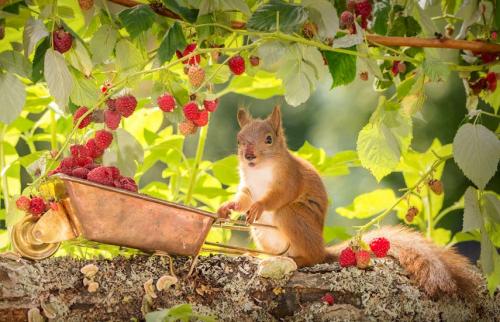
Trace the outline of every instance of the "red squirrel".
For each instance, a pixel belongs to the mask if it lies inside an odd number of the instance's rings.
[[[248,223],[254,222],[276,226],[277,229],[257,227],[252,227],[251,235],[258,249],[276,253],[286,251],[285,255],[293,259],[299,267],[310,266],[318,263],[331,262],[336,260],[341,250],[348,246],[348,241],[332,247],[325,247],[322,235],[328,208],[327,192],[319,174],[310,163],[292,154],[288,149],[282,123],[280,109],[278,105],[266,119],[255,119],[244,109],[238,109],[237,118],[241,129],[237,135],[240,178],[239,190],[233,200],[225,203],[218,210],[219,217],[227,217],[232,210],[246,214]],[[397,227],[384,227],[364,234],[363,239],[366,243],[376,237],[385,237],[391,242],[390,255],[397,259],[413,280],[429,295],[462,293],[471,294],[478,284],[478,279],[467,259],[452,249],[439,247],[426,239],[421,234],[399,226]]]

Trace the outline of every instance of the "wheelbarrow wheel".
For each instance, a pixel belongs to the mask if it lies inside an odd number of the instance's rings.
[[[60,242],[54,243],[42,243],[37,241],[33,236],[32,231],[37,221],[31,216],[27,216],[14,226],[11,235],[12,244],[15,251],[25,258],[36,260],[40,260],[49,257],[55,253],[60,246]]]

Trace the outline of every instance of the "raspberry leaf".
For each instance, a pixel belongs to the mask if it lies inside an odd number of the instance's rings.
[[[276,31],[276,26],[277,16],[279,13],[279,30],[286,32],[291,32],[298,29],[300,25],[306,21],[308,17],[308,13],[302,5],[293,4],[278,0],[272,0],[260,6],[252,15],[247,23],[247,27],[250,29],[264,31]]]
[[[318,35],[322,38],[331,37],[335,36],[339,28],[339,22],[337,12],[336,10],[330,2],[326,0],[304,0],[302,3],[309,13],[309,17],[318,27]]]
[[[115,131],[115,137],[112,144],[105,152],[103,156],[103,164],[109,166],[115,166],[120,169],[122,175],[132,177],[135,175],[138,163],[142,163],[144,158],[144,152],[142,146],[135,138],[135,137],[125,130],[120,128]]]
[[[151,28],[155,20],[155,14],[153,10],[147,5],[139,5],[134,7],[124,10],[119,13],[119,17],[130,36],[134,38]]]
[[[140,51],[130,41],[123,39],[117,43],[116,48],[116,63],[119,69],[125,74],[134,72],[140,70],[142,66],[144,59]]]
[[[17,77],[10,73],[0,74],[0,96],[2,99],[2,104],[0,104],[0,121],[4,123],[9,124],[15,120],[20,114],[22,110],[26,100],[26,92],[24,84],[20,81]]]
[[[464,206],[463,227],[462,231],[464,232],[482,228],[483,226],[483,220],[481,216],[481,212],[479,207],[477,191],[474,187],[468,187],[464,195]]]
[[[44,65],[45,67],[44,74],[50,93],[55,99],[56,103],[62,108],[66,107],[73,85],[73,79],[70,73],[63,56],[58,52],[57,52],[52,49],[48,49],[45,55]]]
[[[101,63],[108,59],[111,56],[117,42],[118,32],[111,25],[107,25],[107,24],[100,27],[94,35],[90,42],[90,48],[92,55],[93,62],[97,64]]]
[[[24,29],[23,36],[24,52],[26,57],[29,57],[33,50],[41,39],[49,35],[49,34],[42,20],[34,19],[30,17],[26,22]]]
[[[381,212],[390,207],[396,201],[396,197],[392,189],[379,189],[363,194],[357,196],[353,201],[353,203],[344,207],[340,207],[336,208],[336,212],[342,216],[348,218],[352,219],[353,218],[362,219],[371,217]]]
[[[323,53],[328,63],[328,67],[333,80],[332,84],[332,88],[343,85],[346,85],[352,82],[356,77],[356,55],[351,55],[326,51]]]
[[[98,88],[95,82],[90,79],[86,78],[82,75],[81,77],[76,73],[74,73],[74,85],[71,92],[70,97],[72,102],[77,105],[82,106],[95,106],[99,98],[98,92]]]
[[[159,47],[158,52],[160,63],[164,63],[166,61],[170,60],[174,54],[177,49],[181,51],[186,47],[187,43],[184,34],[180,25],[177,21],[168,30],[163,39]]]
[[[20,53],[16,51],[12,50],[4,51],[0,54],[0,67],[4,69],[9,72],[14,73],[22,77],[30,77],[32,73],[32,69],[30,61],[26,58]]]

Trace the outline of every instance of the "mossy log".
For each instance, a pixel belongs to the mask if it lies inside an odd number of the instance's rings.
[[[145,313],[162,308],[167,308],[182,303],[191,303],[195,312],[205,315],[210,315],[221,321],[415,321],[500,321],[500,295],[498,291],[492,298],[483,285],[474,298],[446,297],[431,299],[414,285],[397,263],[390,259],[377,259],[374,266],[366,271],[353,268],[342,269],[336,264],[324,264],[299,270],[284,278],[276,280],[264,278],[257,274],[258,260],[250,257],[229,257],[220,255],[200,258],[191,275],[187,276],[193,259],[182,257],[173,257],[173,271],[178,278],[177,284],[158,292],[154,285],[161,276],[170,274],[170,262],[167,257],[141,255],[128,259],[120,257],[112,260],[80,260],[69,258],[53,258],[35,262],[24,260],[16,260],[7,256],[0,257],[0,321],[28,321],[28,311],[38,309],[42,315],[49,315],[53,321],[129,321],[134,318],[142,321]],[[85,284],[81,268],[92,263],[99,269],[91,279],[99,285],[95,292],[89,292],[88,279]],[[327,292],[332,293],[336,302],[330,306],[319,299]],[[152,294],[147,294],[143,284],[153,278]]]

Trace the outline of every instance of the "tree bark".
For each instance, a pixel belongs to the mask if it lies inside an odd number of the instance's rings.
[[[390,259],[376,259],[373,267],[367,270],[360,270],[354,267],[341,269],[337,264],[324,264],[299,270],[284,278],[277,280],[263,278],[257,274],[258,260],[250,257],[229,257],[221,255],[200,258],[191,276],[187,276],[192,260],[184,257],[174,257],[172,268],[179,280],[175,285],[161,291],[154,289],[156,299],[145,293],[144,283],[150,279],[155,283],[161,276],[170,274],[169,260],[165,257],[140,255],[129,259],[121,257],[110,260],[78,260],[66,257],[48,259],[37,262],[0,257],[0,321],[26,321],[29,309],[38,308],[42,314],[51,316],[53,321],[130,321],[131,317],[142,321],[145,313],[161,308],[168,308],[181,303],[191,303],[195,312],[205,315],[210,315],[221,321],[274,321],[278,320],[301,321],[343,321],[500,321],[500,295],[498,291],[491,298],[483,285],[474,298],[444,297],[433,300],[413,285],[399,265]],[[84,276],[79,270],[91,262],[99,268],[92,280],[99,284],[97,291],[91,294],[83,284]],[[330,306],[319,299],[328,292],[334,295],[335,303]]]

